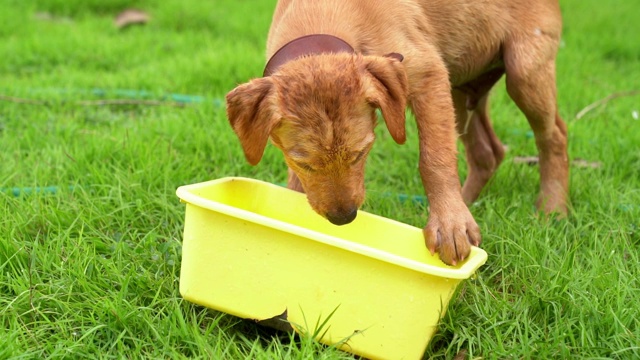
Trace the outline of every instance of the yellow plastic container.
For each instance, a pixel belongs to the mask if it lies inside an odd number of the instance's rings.
[[[278,328],[292,328],[299,332],[313,333],[317,325],[327,321],[318,340],[326,344],[334,344],[346,351],[372,359],[420,359],[456,287],[462,280],[470,277],[488,258],[483,249],[473,248],[470,257],[456,267],[447,266],[425,248],[421,229],[361,211],[353,223],[342,226],[333,225],[312,211],[304,195],[273,184],[245,178],[224,178],[208,182],[184,186],[177,189],[177,194],[186,205],[186,210],[180,281],[180,293],[188,301],[243,318],[253,319]]]

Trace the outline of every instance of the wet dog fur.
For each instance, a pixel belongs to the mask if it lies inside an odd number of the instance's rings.
[[[458,0],[407,1],[281,0],[277,4],[267,42],[267,59],[289,41],[311,34],[331,34],[355,47],[356,53],[329,53],[300,57],[281,66],[273,75],[255,79],[232,90],[227,96],[227,116],[241,143],[247,160],[254,165],[259,162],[269,138],[282,151],[289,170],[288,187],[306,193],[310,204],[315,211],[337,225],[351,223],[364,199],[364,168],[367,155],[375,139],[376,109],[380,109],[391,136],[399,145],[405,141],[405,107],[409,106],[416,118],[420,150],[419,170],[429,201],[429,218],[424,230],[426,246],[448,264],[456,264],[468,256],[472,245],[480,245],[480,230],[467,206],[476,199],[503,159],[504,149],[492,128],[488,113],[488,92],[505,73],[508,93],[527,118],[533,130],[539,152],[541,181],[537,207],[545,213],[566,213],[569,176],[566,127],[556,111],[555,61],[562,25],[558,1],[492,0],[488,1]],[[462,188],[458,179],[456,141],[458,137],[464,142],[469,172]],[[390,53],[401,53],[405,60],[395,56],[384,56]]]

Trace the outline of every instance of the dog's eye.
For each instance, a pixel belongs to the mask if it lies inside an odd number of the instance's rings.
[[[355,158],[351,163],[351,165],[355,165],[357,163],[363,158],[367,151],[363,150],[359,152],[358,152]]]
[[[307,171],[311,172],[315,171],[309,164],[301,162],[296,162],[296,165],[302,169]]]

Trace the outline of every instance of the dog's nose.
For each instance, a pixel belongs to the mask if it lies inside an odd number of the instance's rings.
[[[331,213],[327,213],[326,217],[332,224],[337,225],[343,225],[351,223],[355,219],[357,215],[357,210],[359,210],[355,207],[348,210]]]

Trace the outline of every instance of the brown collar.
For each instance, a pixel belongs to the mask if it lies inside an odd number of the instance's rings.
[[[325,34],[313,34],[297,38],[284,45],[270,58],[265,67],[263,76],[269,76],[276,72],[279,67],[288,62],[302,56],[323,53],[356,52],[351,46],[343,40],[334,36]]]

